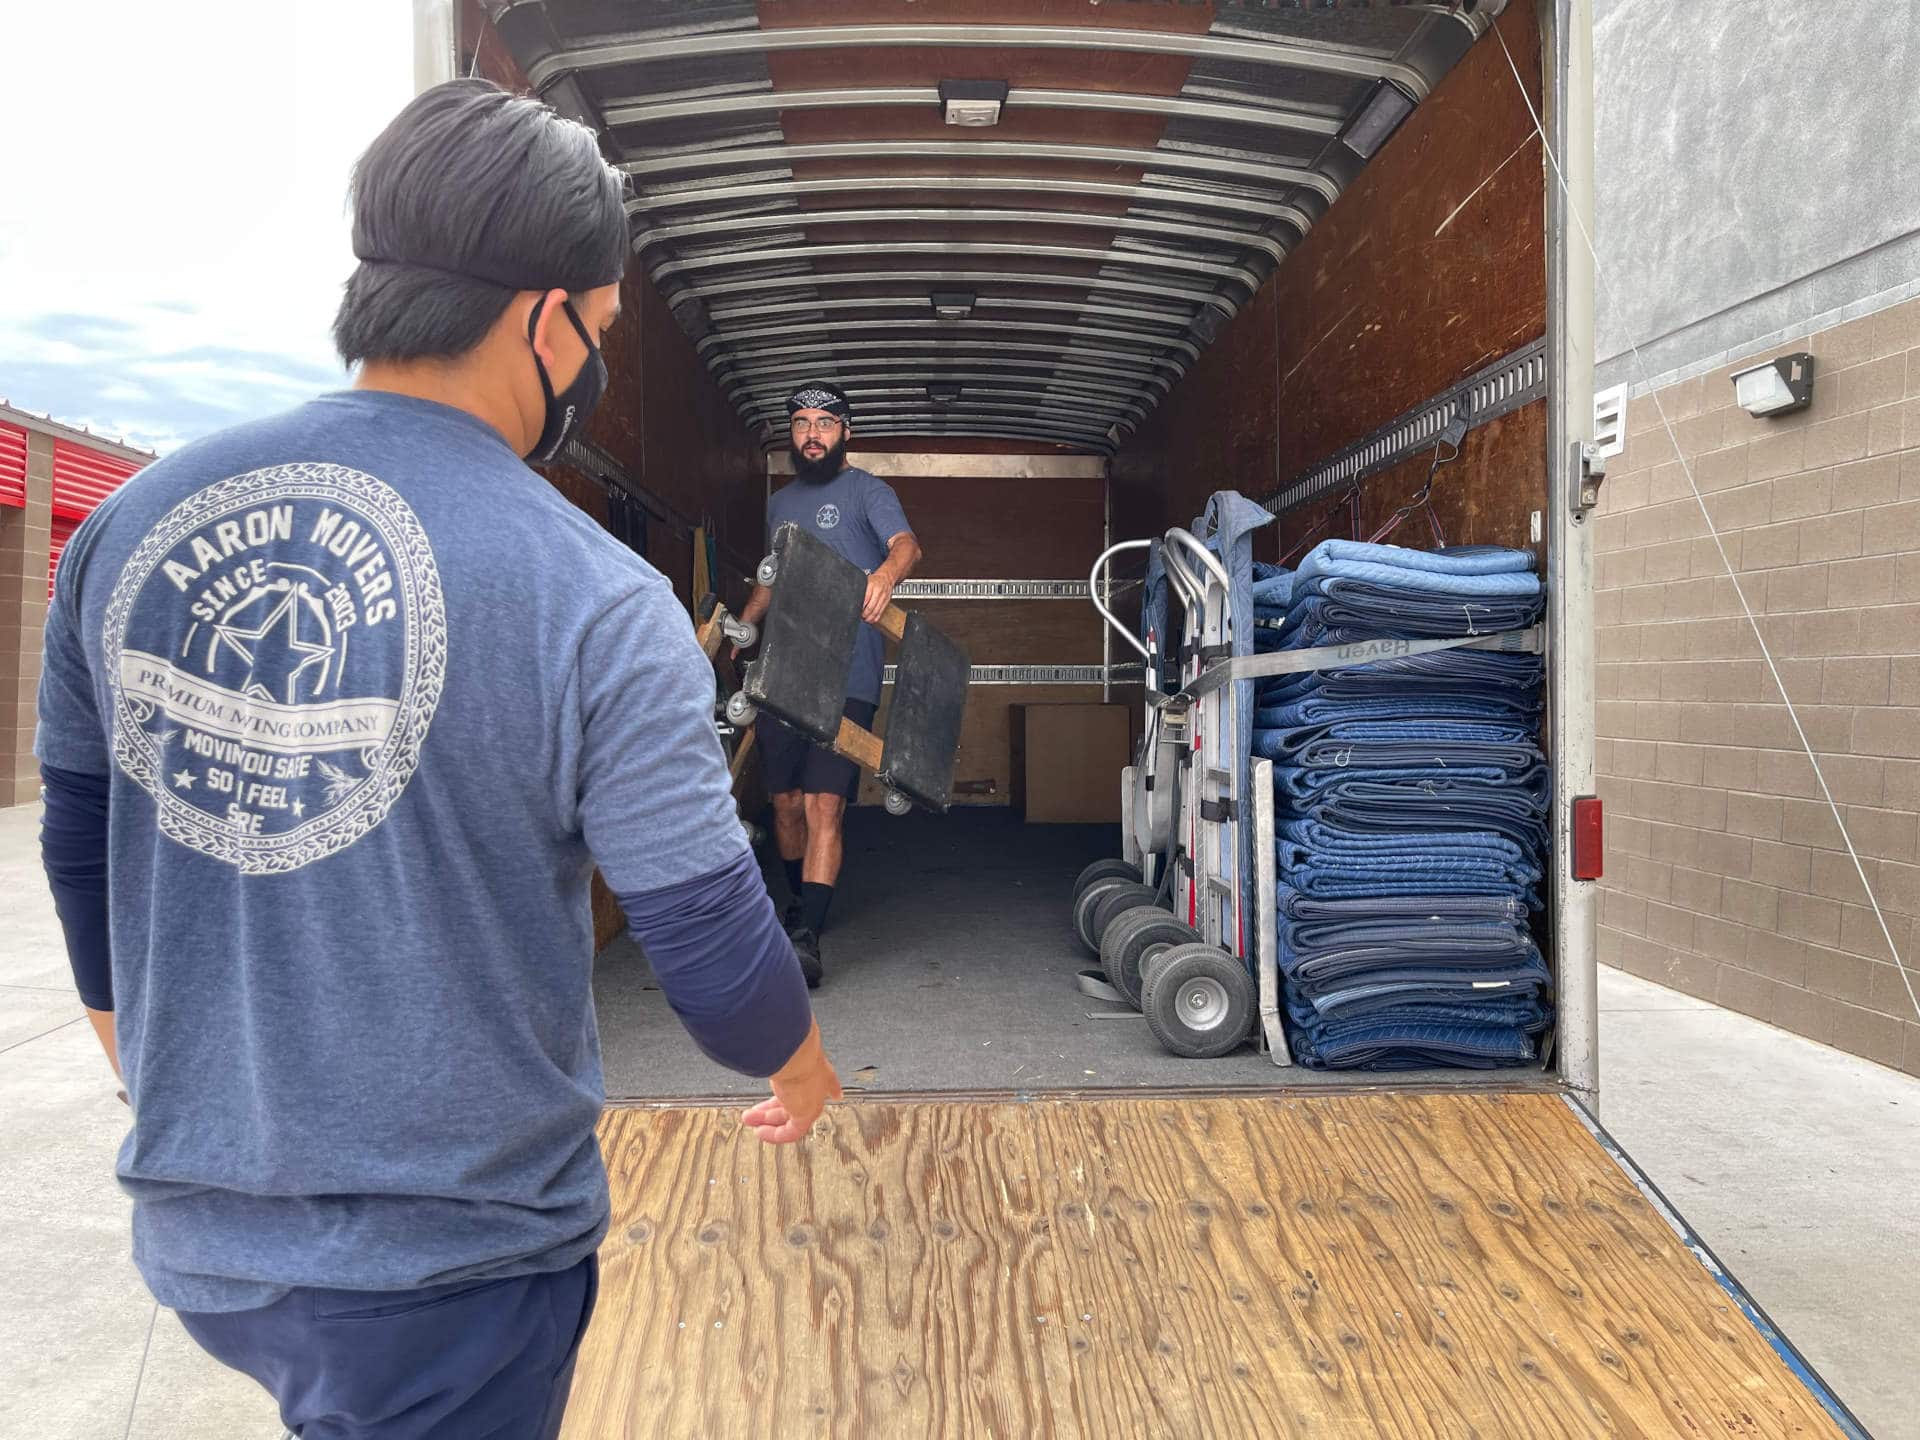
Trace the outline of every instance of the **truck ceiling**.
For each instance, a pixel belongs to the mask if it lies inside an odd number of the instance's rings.
[[[815,374],[848,388],[863,434],[1019,438],[1096,454],[1114,451],[1262,286],[1404,120],[1504,9],[1506,0],[1281,7],[1203,0],[931,0],[908,8],[878,0],[487,0],[486,13],[536,93],[602,134],[605,152],[630,178],[634,254],[756,435],[771,443],[784,416],[781,387]]]

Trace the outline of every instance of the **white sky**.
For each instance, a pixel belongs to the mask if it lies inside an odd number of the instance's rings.
[[[190,7],[137,0],[67,0],[62,6],[16,6],[5,19],[6,74],[0,104],[0,398],[164,450],[217,428],[278,410],[345,380],[327,334],[341,283],[353,266],[344,203],[347,175],[357,154],[410,97],[412,26],[409,0],[196,0]]]

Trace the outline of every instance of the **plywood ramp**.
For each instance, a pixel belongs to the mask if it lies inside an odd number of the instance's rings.
[[[734,1110],[612,1110],[602,1125],[614,1201],[598,1313],[584,1344],[566,1434],[572,1440],[798,1437],[1359,1437],[1821,1436],[1840,1432],[1556,1095],[1346,1094],[1295,1098],[847,1104],[801,1148],[775,1152],[740,1134]]]

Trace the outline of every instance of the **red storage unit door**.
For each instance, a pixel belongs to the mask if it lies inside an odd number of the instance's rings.
[[[68,542],[81,523],[79,519],[55,514],[51,521],[48,577],[48,598],[52,598],[55,577],[61,556]]]
[[[26,494],[27,433],[23,428],[0,421],[0,505],[24,507]]]
[[[52,511],[54,516],[82,520],[113,490],[140,467],[139,463],[102,453],[72,442],[55,440],[53,463]]]

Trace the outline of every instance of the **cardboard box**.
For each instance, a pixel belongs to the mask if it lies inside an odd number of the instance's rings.
[[[1011,706],[1010,721],[1012,806],[1029,823],[1119,824],[1121,773],[1131,760],[1132,708],[1126,704],[1032,704]]]

